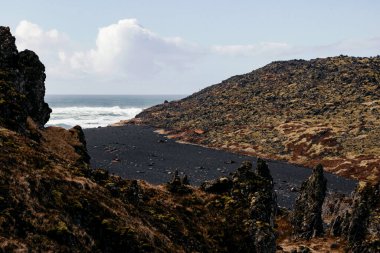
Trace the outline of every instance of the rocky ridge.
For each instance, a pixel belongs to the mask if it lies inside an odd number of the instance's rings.
[[[380,57],[355,57],[339,56],[309,60],[277,61],[246,74],[232,77],[220,83],[206,88],[182,100],[169,102],[146,109],[128,123],[146,124],[165,129],[168,135],[183,141],[276,160],[284,160],[311,168],[321,163],[327,171],[346,177],[375,182],[380,180],[380,151],[379,147],[380,135]]]

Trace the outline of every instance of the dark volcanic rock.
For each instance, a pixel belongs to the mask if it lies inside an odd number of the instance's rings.
[[[225,207],[225,212],[229,220],[240,220],[242,228],[247,227],[248,234],[244,241],[247,242],[237,247],[228,248],[229,251],[238,252],[276,252],[276,234],[274,228],[274,222],[277,206],[276,199],[276,195],[273,188],[273,183],[266,163],[263,159],[259,161],[256,171],[252,171],[252,163],[249,161],[243,161],[240,167],[233,173],[231,173],[231,177],[222,177],[218,179],[204,182],[201,186],[202,191],[216,194],[229,203],[235,203]],[[231,227],[229,230],[235,229]]]
[[[227,177],[223,177],[214,180],[210,180],[206,181],[201,184],[200,188],[206,192],[215,193],[220,193],[229,192],[231,189],[233,184],[231,179]]]
[[[187,193],[191,192],[191,189],[188,187],[189,183],[188,179],[186,175],[182,178],[179,176],[178,171],[179,170],[176,170],[173,175],[173,177],[171,181],[166,184],[167,189],[171,192],[176,193]]]
[[[270,173],[268,166],[264,160],[260,158],[258,158],[257,162],[257,166],[256,173],[260,176],[265,178],[272,182],[273,182],[273,179]]]
[[[79,125],[77,125],[69,130],[69,131],[74,137],[76,139],[80,142],[78,143],[80,144],[74,145],[75,152],[80,155],[81,159],[80,160],[85,163],[88,164],[90,163],[90,157],[87,151],[86,142],[84,133],[82,129]]]
[[[45,67],[40,61],[38,57],[34,52],[27,50],[18,53],[15,43],[15,38],[12,36],[8,27],[0,27],[0,117],[0,124],[13,130],[21,132],[26,132],[26,121],[29,116],[39,127],[43,127],[45,123],[49,120],[51,110],[46,102],[44,102],[45,90],[44,82],[46,77],[45,73]]]
[[[311,237],[320,236],[323,234],[323,223],[321,215],[322,213],[322,206],[325,198],[326,192],[326,187],[327,181],[323,174],[323,168],[320,164],[313,170],[313,174],[302,184],[299,197],[296,200],[292,221],[294,235],[301,238],[310,239]]]
[[[39,59],[39,58],[34,52],[29,50],[26,50],[19,53],[18,66],[22,76],[24,77],[23,84],[25,85],[21,88],[26,98],[25,104],[25,108],[28,116],[30,116],[38,125],[42,127],[48,121],[50,116],[51,110],[48,105],[44,100],[45,92],[45,87],[44,82],[46,78],[45,72],[45,68]]]
[[[15,43],[15,38],[11,35],[9,27],[1,27],[0,25],[0,67],[3,68],[12,67],[16,64],[17,60],[18,52]]]
[[[380,249],[380,184],[373,185],[364,183],[362,183],[357,189],[354,196],[353,201],[352,213],[346,215],[345,220],[343,221],[341,233],[346,237],[353,252],[378,252]],[[337,222],[336,218],[335,222]]]

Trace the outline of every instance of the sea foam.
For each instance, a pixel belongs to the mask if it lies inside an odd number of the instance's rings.
[[[113,123],[119,122],[121,120],[126,120],[130,119],[134,117],[144,109],[144,108],[133,107],[129,108],[122,108],[118,106],[106,107],[82,107],[75,106],[71,107],[53,107],[49,122],[45,125],[50,126],[60,126],[65,128],[69,128],[79,124],[83,128],[92,128],[100,126],[103,127]]]

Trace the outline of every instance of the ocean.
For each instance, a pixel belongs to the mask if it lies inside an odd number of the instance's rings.
[[[46,95],[45,100],[49,105],[52,110],[49,121],[47,122],[46,126],[58,126],[66,128],[70,128],[76,125],[79,125],[83,128],[94,128],[99,126],[103,127],[120,121],[130,119],[134,117],[143,110],[154,105],[163,103],[166,100],[171,101],[180,99],[185,97],[187,95]]]

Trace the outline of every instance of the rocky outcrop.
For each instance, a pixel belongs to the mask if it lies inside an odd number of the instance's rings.
[[[300,190],[300,194],[296,200],[292,220],[293,232],[295,237],[307,239],[314,237],[323,235],[322,207],[326,194],[326,187],[327,181],[323,174],[323,167],[319,164],[313,171],[312,175],[302,184]]]
[[[87,151],[86,142],[85,136],[82,128],[78,125],[70,129],[69,131],[73,136],[74,139],[78,140],[78,142],[72,146],[74,147],[76,153],[80,156],[80,161],[85,163],[88,164],[90,163],[90,157]]]
[[[219,194],[228,192],[232,189],[233,183],[232,184],[232,179],[228,177],[223,177],[213,180],[208,180],[203,182],[200,187],[203,191],[211,193],[219,193]]]
[[[171,181],[166,184],[167,189],[171,192],[176,193],[180,193],[184,194],[185,193],[189,193],[192,191],[190,187],[188,187],[189,183],[189,181],[187,175],[185,175],[181,178],[179,175],[178,170],[175,170]]]
[[[44,100],[45,92],[45,87],[44,83],[46,78],[44,65],[40,61],[38,56],[32,51],[28,50],[25,50],[19,53],[18,66],[19,71],[23,77],[21,88],[22,93],[26,98],[24,106],[26,111],[26,114],[32,118],[39,126],[43,127],[48,120],[50,116],[51,110],[48,105]]]
[[[43,127],[45,123],[49,120],[51,110],[46,102],[44,102],[45,90],[44,82],[46,77],[45,72],[45,68],[35,53],[29,50],[18,52],[15,43],[15,38],[12,36],[8,27],[0,27],[0,117],[0,125],[23,133],[27,133],[27,118],[30,117],[39,127]]]
[[[256,171],[252,171],[252,163],[249,161],[244,161],[238,169],[228,177],[224,177],[214,180],[205,182],[201,185],[201,189],[206,192],[213,193],[221,195],[223,199],[232,199],[228,201],[233,205],[234,210],[228,205],[224,208],[229,220],[241,219],[242,227],[247,227],[248,236],[246,244],[242,244],[240,248],[230,249],[237,252],[276,252],[276,235],[274,227],[274,221],[277,209],[276,196],[273,187],[273,181],[266,163],[263,159],[258,159]],[[241,215],[247,212],[247,216]]]
[[[333,211],[330,215],[332,218],[330,224],[330,233],[335,236],[341,236],[347,240],[348,242],[347,248],[352,252],[378,252],[380,248],[380,184],[371,184],[363,182],[360,182],[353,195],[349,197],[344,197],[344,202],[347,204],[342,204],[342,198],[335,198],[330,201],[335,203]]]
[[[15,66],[17,63],[17,57],[18,53],[17,48],[15,44],[15,38],[11,35],[9,27],[4,27],[0,26],[0,67],[3,68],[7,68]]]

